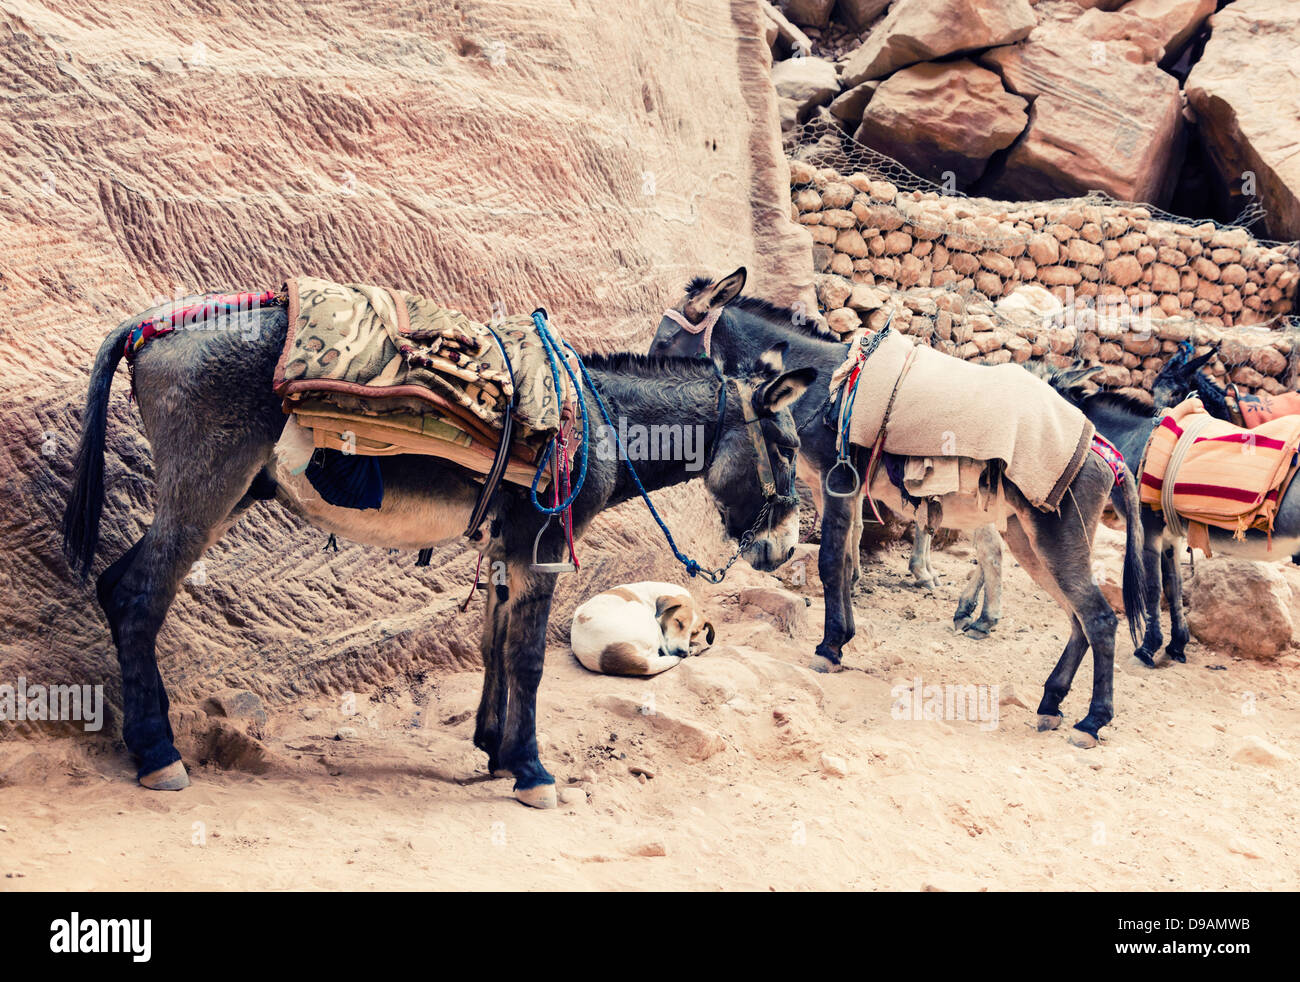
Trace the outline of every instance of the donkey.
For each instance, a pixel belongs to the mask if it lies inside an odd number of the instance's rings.
[[[715,281],[701,275],[688,283],[684,300],[664,313],[650,347],[651,355],[710,357],[726,372],[749,363],[771,344],[785,343],[796,362],[817,367],[818,379],[792,408],[802,438],[797,471],[813,493],[815,508],[822,517],[823,531],[840,529],[854,545],[850,550],[849,591],[860,579],[860,555],[857,546],[862,537],[862,495],[846,497],[822,493],[827,475],[836,465],[834,445],[822,438],[822,416],[830,401],[829,378],[848,356],[849,345],[819,327],[815,321],[795,311],[743,293],[748,271],[743,267]],[[980,528],[973,534],[980,565],[991,564],[982,578],[972,574],[962,594],[954,620],[957,628],[973,638],[985,638],[999,620],[1001,606],[1000,541],[995,531]],[[917,521],[909,568],[918,585],[932,590],[938,585],[928,564],[931,533],[925,521]],[[840,562],[838,550],[820,553],[831,566]],[[983,608],[977,620],[974,616],[981,586],[985,587]],[[828,572],[818,564],[825,583]]]
[[[1037,510],[1011,482],[1005,481],[1006,529],[1002,534],[1012,552],[1033,579],[1061,605],[1071,621],[1070,639],[1045,685],[1038,711],[1038,729],[1056,729],[1062,720],[1060,707],[1087,649],[1092,647],[1094,674],[1089,714],[1075,725],[1069,740],[1079,747],[1096,746],[1099,730],[1113,718],[1113,661],[1117,618],[1092,577],[1092,541],[1107,498],[1130,522],[1123,573],[1123,591],[1130,636],[1136,646],[1144,617],[1142,559],[1136,527],[1140,499],[1132,475],[1124,471],[1118,482],[1106,463],[1091,452],[1067,489],[1071,505],[1050,513]],[[818,379],[827,378],[847,358],[847,346],[824,341],[792,326],[790,314],[762,301],[735,302],[745,279],[743,269],[716,282],[693,281],[681,308],[665,313],[651,350],[682,353],[700,334],[711,339],[716,356],[728,366],[739,353],[778,332],[798,361],[818,368]],[[825,591],[826,612],[823,638],[816,648],[813,667],[827,672],[840,668],[843,647],[855,634],[852,604],[851,557],[859,544],[850,537],[858,498],[826,499],[818,564]],[[830,473],[836,458],[836,432],[825,411],[829,403],[829,392],[820,382],[793,408],[801,439],[800,451],[819,475]],[[881,468],[869,486],[872,496],[894,510],[905,511],[903,497]],[[989,525],[989,516],[972,508],[969,514],[945,510],[944,527],[972,530]],[[867,449],[854,446],[851,459],[859,475],[866,472]],[[758,310],[768,314],[748,317]]]
[[[155,658],[155,639],[182,578],[197,559],[257,501],[274,498],[313,525],[365,544],[408,550],[429,548],[461,536],[479,492],[473,474],[435,457],[407,455],[378,458],[384,485],[382,508],[363,511],[327,505],[273,452],[287,421],[271,380],[286,337],[287,311],[278,305],[226,314],[199,331],[181,331],[155,340],[139,351],[134,363],[133,387],[156,467],[155,516],[142,538],[98,576],[97,595],[110,627],[122,672],[125,743],[137,762],[139,783],[155,790],[178,790],[190,784],[168,719],[169,701]],[[699,361],[624,354],[588,358],[590,378],[614,417],[630,426],[671,423],[700,436],[704,454],[636,462],[637,475],[649,491],[701,477],[726,519],[727,534],[742,540],[753,563],[789,552],[797,535],[797,499],[792,495],[799,436],[789,409],[816,377],[815,368],[784,371],[781,350],[766,353],[745,378],[726,378]],[[555,807],[554,779],[539,761],[534,716],[555,574],[532,569],[534,543],[544,524],[524,489],[503,484],[492,506],[489,534],[474,544],[507,567],[505,582],[488,590],[481,645],[485,674],[473,744],[487,754],[490,774],[513,777],[515,798],[534,807]],[[63,531],[65,555],[86,576],[94,558],[104,497],[104,446],[110,386],[128,335],[140,321],[167,312],[166,304],[125,321],[105,340],[94,363]],[[591,453],[585,483],[573,504],[574,534],[580,534],[597,514],[640,493],[621,454]],[[558,525],[543,536],[538,554],[541,563],[557,562],[566,543]],[[760,450],[769,458],[772,486],[787,493],[765,495],[759,478]],[[581,382],[594,419],[595,393]]]
[[[1132,462],[1140,461],[1160,411],[1178,403],[1191,394],[1200,395],[1207,410],[1217,418],[1230,419],[1222,390],[1198,371],[1215,353],[1194,357],[1182,349],[1162,368],[1153,386],[1154,408],[1121,394],[1087,389],[1084,382],[1099,366],[1042,371],[1049,383],[1084,412],[1099,430]],[[1182,602],[1182,571],[1175,551],[1179,541],[1167,531],[1162,511],[1145,507],[1141,512],[1147,605],[1146,634],[1134,655],[1151,668],[1163,642],[1160,620],[1161,589],[1169,597],[1171,640],[1165,650],[1172,662],[1186,662],[1185,649],[1190,637]],[[1281,561],[1289,557],[1294,560],[1300,541],[1300,487],[1293,481],[1278,504],[1271,541],[1266,533],[1251,529],[1239,541],[1231,531],[1210,527],[1209,534],[1212,550],[1246,559]]]

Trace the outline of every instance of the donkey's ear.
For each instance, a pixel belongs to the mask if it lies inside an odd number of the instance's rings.
[[[1103,366],[1099,364],[1095,365],[1081,365],[1076,363],[1073,367],[1062,371],[1059,376],[1062,383],[1067,386],[1076,386],[1081,384],[1094,374],[1102,370]]]
[[[703,317],[712,309],[721,308],[736,298],[743,290],[747,277],[747,269],[742,266],[726,276],[713,282],[690,298],[683,308],[688,317]]]
[[[1219,347],[1216,343],[1204,354],[1191,359],[1187,364],[1186,368],[1189,373],[1194,373],[1214,358],[1219,353]]]
[[[761,412],[774,415],[787,408],[800,398],[816,379],[818,374],[815,368],[809,367],[786,372],[764,384],[755,396],[756,408]]]
[[[774,379],[781,374],[784,369],[784,357],[789,345],[787,341],[779,341],[768,349],[759,357],[756,367],[757,373],[767,379]]]

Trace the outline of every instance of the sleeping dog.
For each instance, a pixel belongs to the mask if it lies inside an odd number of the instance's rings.
[[[629,676],[652,676],[673,667],[690,654],[693,643],[697,653],[712,644],[715,634],[713,626],[704,619],[691,595],[682,587],[670,583],[650,581],[616,587],[587,600],[575,612],[571,630],[571,645],[576,657],[587,669],[605,674]]]

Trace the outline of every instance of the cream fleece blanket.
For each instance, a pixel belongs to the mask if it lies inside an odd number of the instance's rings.
[[[1094,429],[1083,413],[1057,394],[1049,384],[1016,365],[983,366],[949,356],[891,330],[865,363],[856,394],[850,426],[850,442],[868,449],[874,445],[892,395],[897,387],[886,430],[884,450],[906,457],[955,457],[1004,461],[1006,478],[1037,508],[1054,512],[1059,506],[1066,489],[1078,472],[1089,449]],[[850,357],[832,379],[832,392],[849,372],[863,334],[855,337]]]

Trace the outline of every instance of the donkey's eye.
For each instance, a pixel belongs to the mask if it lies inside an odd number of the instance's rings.
[[[777,449],[780,455],[787,463],[792,463],[795,459],[797,455],[797,451],[795,448],[787,446],[781,446]]]

